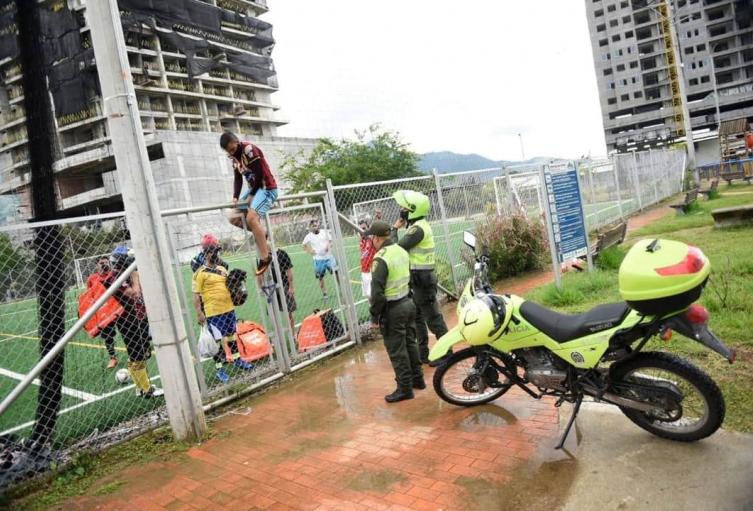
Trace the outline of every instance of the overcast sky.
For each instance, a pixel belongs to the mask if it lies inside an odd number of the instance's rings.
[[[426,0],[268,0],[270,10],[263,18],[273,23],[277,43],[273,53],[281,90],[273,95],[273,102],[283,107],[278,115],[291,122],[279,131],[284,136],[349,136],[356,130],[377,122],[401,133],[417,152],[448,150],[461,153],[476,153],[495,159],[517,160],[522,156],[517,133],[522,133],[526,157],[539,156],[577,157],[583,154],[601,155],[606,152],[583,0],[478,0],[466,1]]]

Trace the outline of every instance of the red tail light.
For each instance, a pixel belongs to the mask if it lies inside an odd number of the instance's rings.
[[[690,246],[687,254],[684,260],[680,263],[655,270],[659,275],[666,276],[691,274],[699,272],[703,267],[706,261],[706,257],[700,249],[696,247]]]
[[[702,306],[697,304],[691,305],[686,314],[687,319],[694,324],[704,324],[708,321],[709,317],[708,311]]]

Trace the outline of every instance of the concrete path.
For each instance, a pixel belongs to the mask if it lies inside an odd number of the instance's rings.
[[[563,506],[565,510],[579,511],[598,510],[696,510],[733,511],[753,509],[753,437],[721,431],[702,441],[690,444],[671,442],[654,437],[633,425],[614,407],[592,403],[583,406],[577,422],[577,431],[580,444],[575,452],[574,475]]]

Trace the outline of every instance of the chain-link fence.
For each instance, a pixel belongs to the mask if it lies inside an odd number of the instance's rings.
[[[63,450],[117,425],[125,426],[126,433],[132,429],[128,421],[141,416],[143,425],[160,416],[164,402],[160,397],[160,376],[153,356],[148,317],[140,292],[138,272],[134,270],[97,313],[67,344],[64,355],[52,362],[0,417],[0,435],[4,445],[20,437],[48,443],[56,450]],[[126,270],[132,261],[129,236],[121,214],[80,219],[3,227],[0,234],[0,395],[7,396],[39,361],[40,354],[48,351],[76,321]],[[85,267],[79,263],[90,259],[94,263]]]
[[[356,343],[368,319],[368,300],[362,283],[371,266],[364,263],[360,225],[380,219],[393,224],[400,215],[393,193],[409,189],[425,193],[432,203],[428,219],[435,238],[438,281],[447,294],[456,294],[470,274],[472,255],[462,242],[463,230],[472,230],[489,215],[507,215],[522,209],[530,215],[541,215],[538,173],[506,173],[502,168],[469,172],[429,175],[400,180],[330,187],[327,191],[281,197],[265,219],[274,264],[261,280],[255,277],[258,249],[241,213],[232,225],[228,218],[235,213],[227,205],[163,211],[172,266],[178,285],[180,306],[204,403],[222,402]],[[75,219],[0,227],[0,397],[11,395],[47,350],[65,340],[64,358],[54,359],[0,416],[0,453],[16,456],[6,447],[19,439],[47,440],[57,454],[103,445],[167,419],[149,326],[149,315],[140,296],[138,270],[125,275],[134,255],[123,215],[118,213]],[[617,220],[681,191],[685,156],[678,150],[613,156],[610,161],[585,161],[580,164],[582,192],[590,230]],[[232,271],[246,272],[247,299],[241,301],[228,284]],[[71,328],[82,313],[98,310],[81,330]],[[92,305],[96,299],[105,300],[101,309]]]

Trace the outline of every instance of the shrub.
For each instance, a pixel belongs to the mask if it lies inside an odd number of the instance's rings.
[[[483,221],[477,224],[476,235],[480,244],[488,250],[489,260],[489,276],[492,281],[519,274],[523,272],[542,268],[548,256],[548,246],[544,227],[541,221],[537,219],[532,219],[520,214],[509,216],[499,216],[495,214],[487,214]]]
[[[721,195],[718,189],[710,189],[708,193],[708,200],[712,200],[717,199],[721,197]]]

